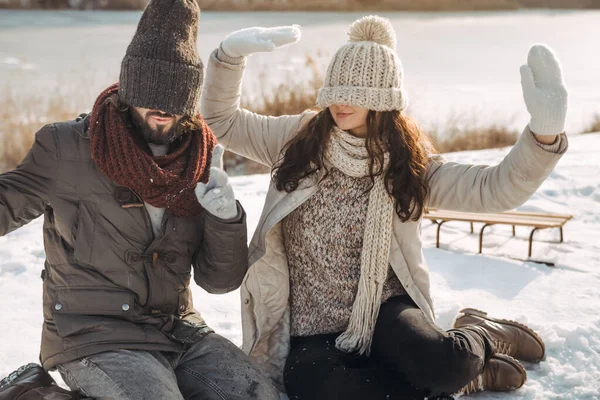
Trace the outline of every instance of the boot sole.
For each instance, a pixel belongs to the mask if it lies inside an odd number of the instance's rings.
[[[500,354],[502,355],[496,355],[492,356],[493,358],[500,359],[507,364],[508,364],[512,367],[516,368],[524,378],[523,383],[519,386],[514,388],[510,388],[510,390],[516,390],[524,386],[527,381],[527,375],[526,371],[524,367],[519,361],[514,358],[510,356],[505,354]],[[489,389],[490,391],[494,391],[495,390]]]
[[[512,320],[501,319],[497,318],[492,318],[488,316],[487,312],[480,310],[472,308],[465,308],[460,311],[458,315],[453,324],[453,328],[457,328],[461,326],[456,326],[456,324],[461,315],[473,315],[492,322],[500,323],[520,328],[524,330],[534,338],[542,348],[544,356],[540,359],[531,361],[529,362],[539,362],[545,359],[546,356],[545,345],[541,337],[532,329],[526,325]]]
[[[13,382],[23,375],[25,373],[30,370],[34,368],[39,367],[38,365],[34,363],[30,363],[21,367],[7,376],[1,380],[0,381],[0,391],[1,391],[7,387]]]

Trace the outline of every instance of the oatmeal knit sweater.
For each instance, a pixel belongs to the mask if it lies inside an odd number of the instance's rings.
[[[347,328],[357,292],[361,270],[361,254],[369,197],[370,177],[356,178],[347,176],[333,167],[329,175],[320,183],[318,191],[283,220],[284,242],[290,273],[291,336],[304,336],[342,332]],[[382,303],[393,296],[404,294],[404,288],[389,267],[386,282],[383,289]]]

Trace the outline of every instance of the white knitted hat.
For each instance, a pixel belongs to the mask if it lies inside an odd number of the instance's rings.
[[[348,33],[349,41],[337,51],[329,65],[324,85],[318,92],[317,105],[323,108],[336,104],[355,106],[377,111],[403,110],[407,104],[407,96],[402,87],[403,70],[402,65],[395,52],[396,36],[389,20],[378,16],[366,16],[357,20],[350,25]]]

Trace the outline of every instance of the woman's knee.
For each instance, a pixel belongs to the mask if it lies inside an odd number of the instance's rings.
[[[399,298],[383,307],[376,328],[373,343],[373,355],[416,387],[420,389],[429,389],[432,394],[454,393],[476,376],[482,369],[484,362],[484,351],[479,351],[477,343],[474,343],[473,338],[461,332],[446,332],[432,322],[416,307]]]
[[[482,370],[485,362],[484,357],[473,352],[464,346],[451,336],[447,336],[440,342],[436,345],[432,346],[423,356],[423,360],[417,363],[417,368],[413,371],[409,377],[411,383],[420,389],[425,389],[429,394],[429,396],[438,396],[442,394],[452,394],[457,392],[464,386],[477,376]]]
[[[320,400],[343,399],[348,400],[369,398],[378,399],[395,398],[378,395],[389,386],[382,379],[380,372],[368,357],[348,355],[334,348],[334,340],[325,341],[318,338],[306,338],[298,344],[293,345],[284,369],[284,384],[290,400]]]
[[[441,331],[430,331],[424,335],[417,335],[410,340],[386,349],[378,348],[374,356],[381,360],[388,368],[392,369],[417,388],[429,392],[430,396],[455,393],[480,373],[485,362],[484,357],[472,352],[469,347],[462,343],[462,339]]]

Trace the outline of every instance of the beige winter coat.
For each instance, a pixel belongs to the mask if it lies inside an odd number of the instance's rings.
[[[260,219],[249,248],[249,268],[241,287],[243,342],[243,350],[259,363],[278,386],[282,388],[282,374],[290,343],[289,286],[289,272],[282,237],[281,220],[316,192],[318,186],[306,184],[291,193],[279,192],[271,182]],[[426,206],[433,208],[479,212],[494,212],[512,209],[524,203],[538,188],[553,169],[561,156],[542,149],[536,142],[527,128],[512,150],[498,166],[476,166],[447,162],[439,156],[432,157],[427,173],[431,192]],[[314,113],[307,112],[300,115],[271,117],[256,114],[240,108],[241,84],[246,63],[236,65],[220,61],[227,59],[215,50],[209,60],[201,106],[202,114],[221,143],[230,150],[270,167],[278,160],[281,151],[302,124],[308,121]],[[402,222],[396,215],[393,224],[393,234],[389,261],[395,273],[407,292],[429,319],[435,320],[430,292],[429,272],[422,252],[421,221]],[[561,154],[566,150],[566,137],[562,138]]]

